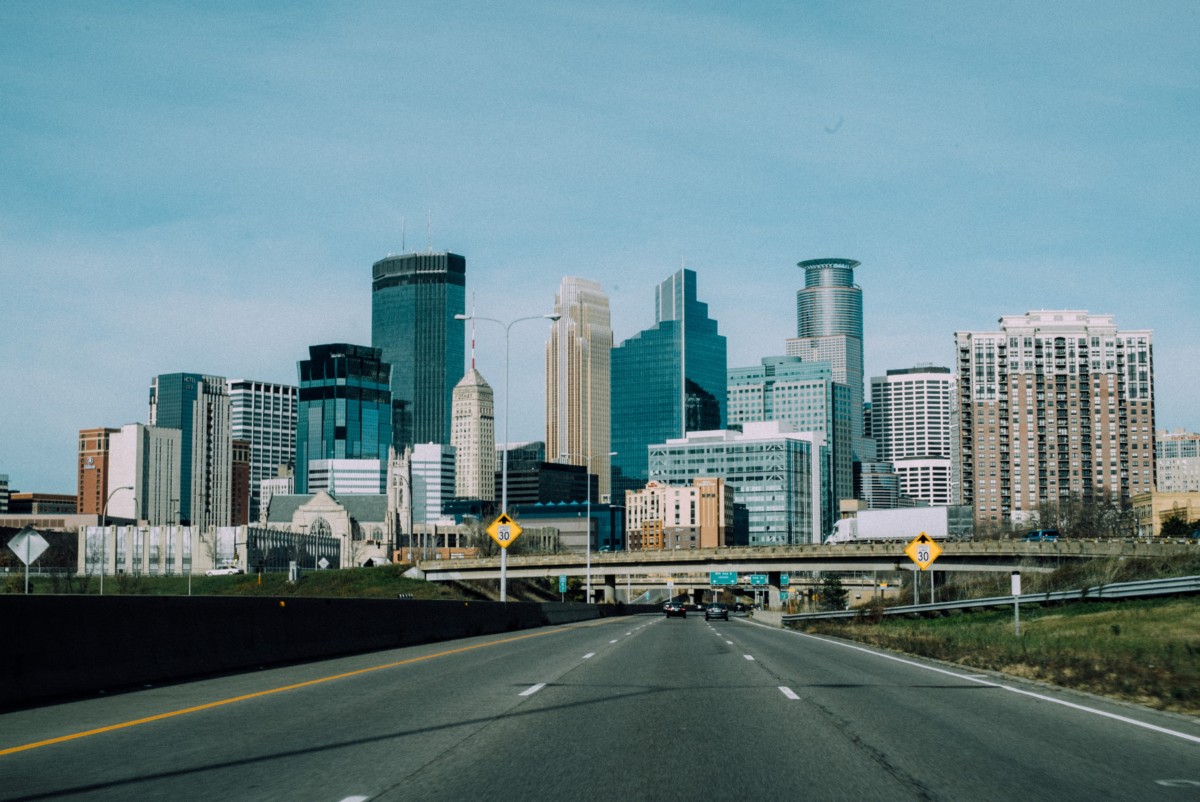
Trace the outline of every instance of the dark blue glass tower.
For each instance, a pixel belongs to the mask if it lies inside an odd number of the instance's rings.
[[[393,404],[393,443],[398,449],[418,443],[450,444],[453,389],[464,374],[465,328],[454,316],[465,313],[465,257],[451,253],[415,253],[388,257],[373,264],[372,301],[372,346],[382,351],[382,360],[392,367],[390,386]]]
[[[612,498],[623,499],[624,490],[643,487],[648,477],[648,446],[684,436],[685,432],[724,429],[726,417],[726,338],[718,333],[717,322],[709,317],[707,305],[696,299],[696,272],[682,268],[659,285],[656,292],[656,325],[613,347],[611,363],[611,442],[616,454],[612,459]]]
[[[380,349],[348,344],[328,344],[309,347],[310,359],[299,361],[299,400],[297,425],[295,490],[299,495],[308,493],[309,462],[313,460],[348,459],[376,459],[386,462],[392,438],[390,367],[381,360]]]

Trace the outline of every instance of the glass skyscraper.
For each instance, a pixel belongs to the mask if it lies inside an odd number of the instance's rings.
[[[611,441],[614,452],[611,490],[614,498],[623,498],[625,489],[640,489],[648,478],[648,446],[684,436],[687,432],[724,429],[726,410],[726,338],[718,333],[717,322],[709,317],[707,305],[696,299],[696,272],[683,268],[661,283],[656,290],[656,324],[613,348],[611,363]]]
[[[383,361],[391,366],[392,438],[398,451],[417,443],[450,443],[453,389],[464,374],[464,327],[454,316],[465,313],[465,257],[447,252],[390,256],[373,264],[372,301],[372,346],[381,350]]]
[[[339,343],[309,346],[310,358],[299,362],[299,401],[296,442],[295,493],[309,494],[310,463],[328,460],[375,460],[385,469],[392,439],[391,394],[389,387],[389,366],[382,361],[380,349]]]
[[[232,468],[232,442],[230,400],[225,378],[191,373],[161,374],[153,378],[149,395],[149,425],[181,430],[181,462],[178,491],[170,497],[168,503],[177,503],[178,521],[198,527],[227,526],[230,520]]]
[[[786,342],[786,354],[801,357],[805,362],[826,361],[832,365],[834,381],[849,386],[851,391],[852,417],[851,421],[854,458],[860,460],[874,458],[874,443],[865,439],[863,421],[864,376],[862,291],[854,282],[854,271],[861,263],[852,259],[824,258],[797,263],[805,272],[805,287],[797,292],[797,337]]]

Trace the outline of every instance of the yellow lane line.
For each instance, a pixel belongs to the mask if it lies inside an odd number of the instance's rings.
[[[476,644],[431,654],[315,679],[276,688],[264,690],[120,723],[13,747],[0,749],[0,756],[7,755],[161,720],[261,697],[382,670],[470,651],[486,647],[505,644],[564,631],[564,629],[556,628],[489,642]]]

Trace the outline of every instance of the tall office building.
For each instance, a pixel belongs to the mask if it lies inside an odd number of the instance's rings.
[[[0,474],[0,514],[7,513],[10,493],[9,486],[9,476],[6,474]]]
[[[717,321],[709,318],[707,304],[697,300],[695,271],[681,269],[657,286],[655,298],[656,324],[615,346],[611,358],[611,406],[613,464],[611,494],[622,499],[626,490],[641,488],[649,478],[647,447],[696,431],[720,430],[725,427],[727,350],[725,337],[718,333]]]
[[[870,422],[877,448],[878,461],[891,464],[899,479],[900,494],[936,506],[945,506],[957,503],[953,479],[953,457],[956,438],[953,421],[955,380],[949,367],[927,367],[888,370],[885,376],[871,378]]]
[[[155,376],[150,389],[149,425],[181,430],[181,465],[178,498],[180,522],[204,529],[211,526],[226,526],[231,514],[232,440],[228,387],[225,378],[191,373],[176,373]]]
[[[176,521],[182,465],[182,433],[180,429],[134,423],[125,426],[109,435],[109,483],[114,489],[106,511],[110,517],[145,522],[152,526],[173,525]],[[131,488],[124,492],[116,492],[116,488]]]
[[[231,507],[230,526],[248,525],[251,520],[249,512],[252,494],[251,487],[251,441],[235,437],[232,441]]]
[[[453,399],[451,443],[454,447],[456,456],[456,471],[455,496],[465,499],[491,500],[495,498],[496,456],[494,409],[494,395],[492,389],[473,366],[454,389]]]
[[[250,487],[249,520],[256,521],[260,519],[261,493],[261,482],[276,477],[281,469],[293,469],[295,462],[298,393],[297,386],[242,379],[233,379],[228,382],[231,405],[232,438],[250,442]]]
[[[1200,434],[1181,430],[1158,432],[1156,438],[1156,491],[1163,493],[1200,493]]]
[[[567,277],[562,280],[553,311],[561,316],[554,324],[546,350],[546,447],[553,460],[573,465],[583,466],[599,477],[599,495],[605,499],[610,493],[610,398],[611,388],[610,365],[613,341],[608,299],[597,282],[577,277]]]
[[[958,357],[960,456],[963,503],[975,506],[976,521],[1022,522],[1038,511],[1040,505],[1104,497],[1122,500],[1154,490],[1154,401],[1152,332],[1148,330],[1119,331],[1112,315],[1092,315],[1085,311],[1059,310],[1000,317],[1000,331],[956,331]]]
[[[102,515],[108,496],[108,482],[110,437],[121,429],[100,427],[80,430],[78,441],[77,501],[79,514]]]
[[[809,362],[824,361],[832,364],[834,381],[849,386],[851,393],[852,436],[855,460],[872,459],[874,454],[874,444],[865,438],[862,413],[864,389],[862,291],[854,282],[854,269],[861,264],[851,259],[826,258],[804,261],[797,264],[805,270],[805,286],[797,292],[797,337],[786,341],[786,353]]]
[[[828,468],[831,478],[827,484],[829,509],[837,510],[839,501],[854,497],[854,472],[851,415],[851,389],[834,381],[830,362],[804,362],[797,356],[764,357],[759,365],[728,370],[728,422],[731,426],[754,422],[775,421],[786,423],[796,432],[820,432],[824,434],[831,462]]]
[[[443,512],[444,504],[455,496],[456,488],[455,464],[456,458],[454,447],[435,443],[425,443],[412,447],[409,462],[411,477],[412,523],[417,524],[431,524],[453,522]]]
[[[392,367],[390,383],[393,410],[392,443],[400,452],[405,446],[431,442],[448,444],[450,440],[453,389],[464,374],[464,328],[454,316],[465,312],[465,259],[456,253],[431,253],[390,256],[373,264],[372,303],[372,346],[380,350],[384,361]]]
[[[321,463],[322,489],[336,490],[338,471],[344,471],[353,476],[353,482],[344,482],[341,492],[385,493],[388,450],[392,436],[391,393],[389,386],[389,366],[381,360],[381,349],[342,343],[309,346],[310,359],[298,361],[299,380],[296,449],[295,490],[299,496],[313,492],[309,479],[315,463]],[[374,476],[374,485],[360,483],[363,473]]]

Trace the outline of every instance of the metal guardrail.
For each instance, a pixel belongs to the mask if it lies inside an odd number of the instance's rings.
[[[1200,593],[1200,576],[1185,577],[1113,583],[1076,590],[1025,594],[1015,597],[1019,604],[1106,599],[1120,599],[1194,593]],[[922,614],[942,611],[961,610],[1014,605],[1014,595],[1005,596],[901,606],[885,607],[881,613],[886,616]],[[780,618],[784,622],[810,620],[854,618],[862,614],[862,607],[858,609],[794,614],[785,614]]]

